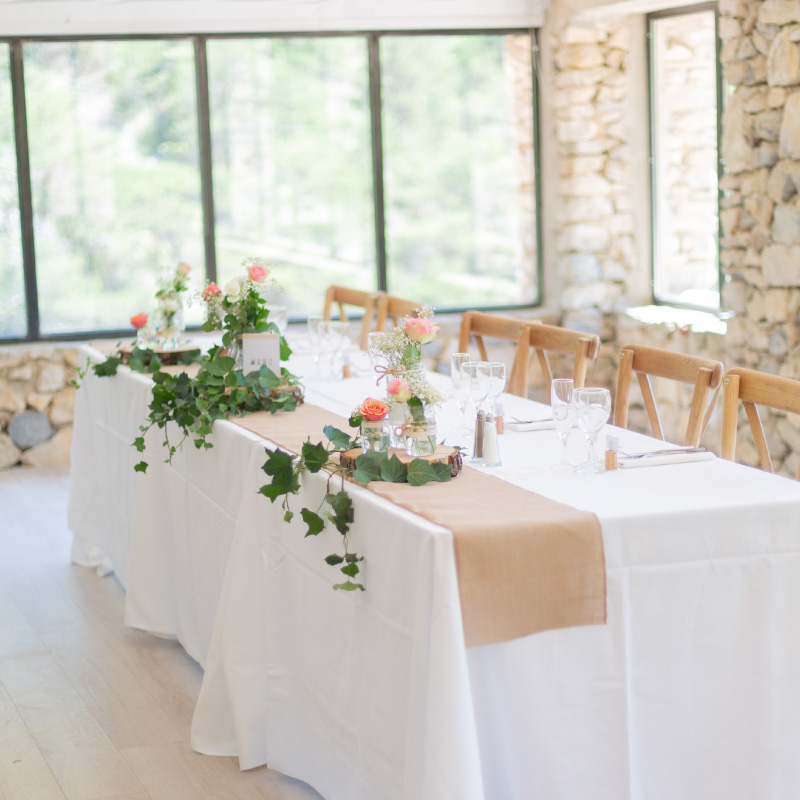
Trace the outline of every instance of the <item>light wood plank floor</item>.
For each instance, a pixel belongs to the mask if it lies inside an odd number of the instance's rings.
[[[91,570],[69,564],[71,535],[66,526],[68,481],[66,472],[16,469],[0,472],[0,800],[212,800],[322,800],[312,788],[264,767],[240,773],[237,759],[198,755],[189,746],[191,720],[203,672],[178,644],[127,628],[123,623],[124,592],[114,577],[100,578]]]

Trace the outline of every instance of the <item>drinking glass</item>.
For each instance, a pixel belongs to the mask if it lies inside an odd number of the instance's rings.
[[[330,367],[333,380],[340,380],[343,376],[342,368],[344,353],[351,344],[350,335],[350,324],[346,321],[330,321],[325,324],[325,329],[329,342],[331,357]]]
[[[321,339],[320,326],[323,322],[323,315],[319,314],[309,314],[307,325],[309,344],[315,367],[315,374],[318,378],[320,374]]]
[[[596,461],[594,457],[595,444],[599,431],[607,421],[610,413],[611,405],[610,393],[608,389],[598,388],[583,388],[574,392],[578,423],[586,436],[588,445],[588,457],[586,463],[578,467],[575,471],[581,474],[592,474],[604,472],[604,465]]]
[[[281,337],[285,334],[289,322],[288,309],[286,306],[276,305],[268,305],[269,315],[269,321],[275,323],[279,330]]]
[[[575,417],[574,384],[572,379],[553,379],[551,383],[551,406],[556,430],[560,438],[562,449],[562,456],[559,462],[551,466],[552,470],[561,471],[571,470],[572,466],[567,459],[567,441],[572,429]]]
[[[466,394],[461,392],[462,377],[460,368],[462,364],[469,362],[470,358],[469,353],[455,353],[451,355],[451,367],[450,372],[451,384],[453,388],[460,414],[459,421],[459,425],[453,430],[460,432],[465,432],[469,430],[466,420],[465,413],[468,397]]]
[[[502,394],[505,388],[506,378],[506,373],[505,364],[501,362],[488,362],[482,367],[488,384],[487,396],[489,401],[489,412],[493,417],[495,414],[495,406],[497,398]]]
[[[488,395],[489,391],[489,374],[486,369],[487,362],[466,362],[460,366],[461,376],[461,383],[459,389],[474,405],[476,410],[476,415],[481,413],[481,405]],[[482,456],[477,456],[474,448],[469,461],[476,463],[482,463]]]

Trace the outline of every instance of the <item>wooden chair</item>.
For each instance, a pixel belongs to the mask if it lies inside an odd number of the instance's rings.
[[[418,311],[423,304],[395,296],[383,294],[378,302],[377,323],[376,328],[379,332],[385,330],[387,319],[391,319],[394,325],[399,325],[402,319],[407,316],[412,317],[418,316]]]
[[[658,411],[650,382],[650,376],[664,378],[688,384],[695,384],[684,444],[688,446],[697,447],[708,424],[721,387],[723,367],[722,363],[714,360],[642,345],[628,344],[620,350],[615,404],[614,423],[617,427],[627,428],[630,385],[632,374],[636,374],[642,393],[653,435],[659,439],[664,440]],[[709,402],[708,397],[712,389],[714,393]]]
[[[584,386],[588,364],[596,360],[599,352],[599,337],[533,321],[506,317],[477,311],[468,311],[463,315],[459,338],[459,352],[468,352],[470,337],[474,338],[482,360],[489,360],[483,336],[517,342],[517,348],[507,384],[507,392],[525,397],[528,389],[528,364],[530,348],[534,348],[545,379],[549,396],[552,374],[547,351],[575,355],[573,378],[576,388]]]
[[[363,308],[364,312],[359,341],[359,345],[362,350],[367,350],[368,335],[372,328],[379,302],[382,296],[380,292],[369,292],[351,289],[344,287],[333,285],[327,289],[323,311],[323,320],[330,320],[333,304],[339,305],[340,320],[349,321],[345,308],[347,306]]]
[[[774,471],[758,409],[756,404],[800,415],[800,381],[768,374],[745,368],[733,368],[726,373],[723,380],[724,388],[721,457],[734,462],[736,447],[738,404],[742,401],[751,429],[759,457],[761,468],[770,473]],[[800,465],[798,465],[797,478],[800,479]]]
[[[533,321],[529,326],[529,336],[528,347],[534,349],[546,383],[548,396],[553,377],[547,352],[574,355],[574,363],[572,376],[575,388],[584,388],[589,365],[595,363],[600,351],[600,339],[598,335],[585,333]],[[520,395],[527,395],[527,375],[518,370],[518,374],[523,378]],[[527,350],[518,351],[517,358],[527,363]]]

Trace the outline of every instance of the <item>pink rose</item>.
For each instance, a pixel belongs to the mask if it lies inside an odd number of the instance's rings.
[[[216,283],[211,282],[207,285],[202,294],[202,297],[204,301],[208,302],[214,297],[221,294],[221,290]]]
[[[138,329],[143,327],[147,325],[148,319],[148,315],[142,312],[135,315],[130,318],[130,323],[134,328]]]
[[[387,386],[387,391],[394,399],[396,401],[401,403],[406,402],[411,398],[412,393],[407,383],[402,379],[399,378],[389,379]]]
[[[255,263],[247,267],[247,272],[250,280],[256,283],[261,283],[269,274],[269,270],[259,263]]]
[[[188,263],[184,262],[180,262],[177,267],[177,272],[187,277],[192,271],[192,267]]]
[[[421,344],[426,344],[434,340],[437,332],[440,328],[429,318],[407,318],[405,322],[405,330],[410,339]]]

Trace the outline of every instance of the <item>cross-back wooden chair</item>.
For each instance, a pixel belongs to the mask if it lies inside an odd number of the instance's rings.
[[[572,376],[575,388],[584,388],[588,368],[595,363],[600,351],[600,336],[533,321],[529,326],[528,348],[533,348],[545,379],[548,397],[553,376],[547,352],[575,356]],[[527,375],[518,370],[518,374],[524,378],[520,394],[527,395]],[[528,362],[528,349],[519,349],[516,358]]]
[[[381,331],[385,330],[387,319],[391,319],[394,325],[399,325],[402,319],[406,317],[414,317],[418,316],[418,311],[423,304],[395,296],[384,294],[380,299],[378,304],[377,319],[377,330]]]
[[[513,364],[507,382],[506,391],[522,396],[527,394],[527,358],[520,359],[517,355],[521,352],[527,356],[529,336],[528,331],[530,321],[477,311],[468,311],[463,314],[459,335],[458,352],[468,352],[471,337],[474,340],[482,360],[486,361],[490,360],[486,348],[484,337],[517,343],[517,348]]]
[[[330,320],[333,304],[338,305],[341,321],[348,321],[346,306],[355,307],[364,309],[359,341],[359,345],[362,350],[367,350],[368,335],[372,327],[382,294],[378,292],[370,292],[352,289],[332,284],[327,290],[323,310],[323,320]]]
[[[800,381],[768,374],[745,368],[735,368],[727,371],[723,379],[724,389],[721,454],[724,459],[734,461],[736,448],[738,406],[741,399],[749,422],[759,457],[761,468],[770,473],[774,471],[757,405],[765,406],[790,413],[800,414]],[[796,478],[800,479],[800,466],[799,464]]]
[[[615,402],[614,425],[627,428],[631,378],[635,373],[641,389],[653,436],[664,441],[660,419],[649,377],[659,377],[694,385],[692,401],[684,442],[686,446],[697,447],[707,426],[717,400],[722,381],[723,364],[719,361],[642,345],[629,344],[622,347],[619,353],[619,367]],[[710,391],[714,392],[709,401]]]

